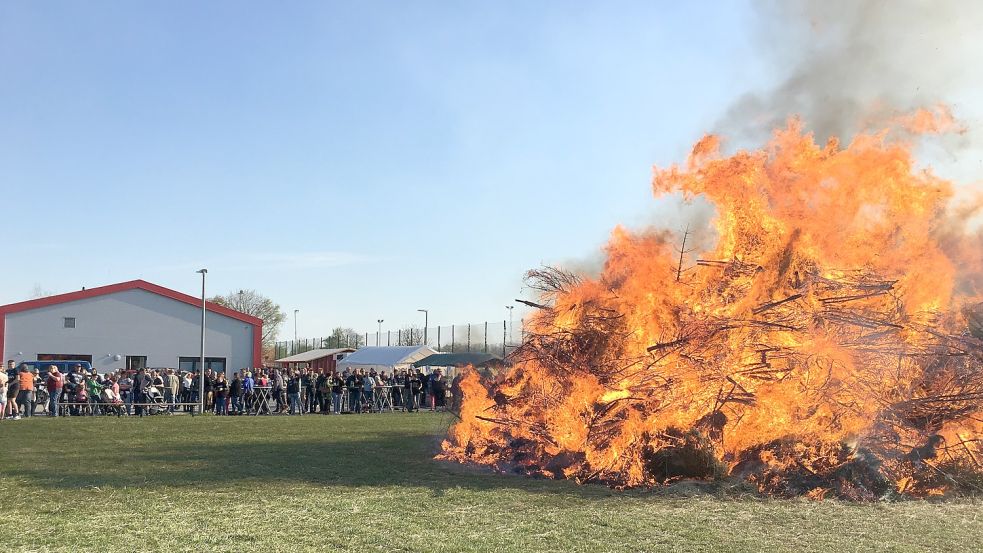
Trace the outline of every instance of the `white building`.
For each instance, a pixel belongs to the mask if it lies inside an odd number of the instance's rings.
[[[358,369],[382,371],[389,373],[397,369],[411,369],[414,362],[436,353],[436,351],[427,346],[400,346],[364,347],[348,355],[336,364],[339,372],[348,369]]]
[[[0,347],[4,361],[87,360],[100,372],[122,368],[171,367],[183,370],[195,370],[199,364],[202,299],[139,280],[0,306]],[[262,320],[207,301],[205,327],[205,347],[206,367],[215,370],[237,370],[241,368],[261,366]]]

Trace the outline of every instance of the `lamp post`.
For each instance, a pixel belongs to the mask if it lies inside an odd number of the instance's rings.
[[[423,312],[425,316],[425,323],[423,331],[423,344],[426,345],[427,343],[427,337],[428,315],[428,309],[418,309],[418,312]]]
[[[298,348],[298,343],[297,320],[297,314],[299,313],[299,309],[295,309],[294,312],[294,325],[295,329],[294,336],[294,348]]]
[[[208,271],[204,268],[197,271],[202,276],[202,289],[201,296],[202,304],[200,338],[200,353],[199,376],[199,414],[203,414],[205,406],[204,387],[205,353],[205,321],[206,311],[205,288],[205,279]]]
[[[510,344],[513,340],[512,335],[512,329],[513,319],[512,315],[514,307],[513,305],[507,305],[505,309],[508,309],[509,315],[509,330],[508,341]]]
[[[377,338],[377,347],[381,345],[380,343],[381,335],[381,326],[384,321],[383,319],[378,319],[377,322],[379,326],[378,325]]]

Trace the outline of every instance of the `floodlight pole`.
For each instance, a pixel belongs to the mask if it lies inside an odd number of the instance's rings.
[[[382,319],[378,319],[377,322],[379,326],[378,325],[377,338],[377,347],[380,346],[381,329],[382,323],[385,321]]]
[[[202,287],[201,298],[202,302],[201,321],[200,344],[199,388],[199,414],[203,414],[205,409],[204,382],[205,358],[205,323],[206,311],[205,288],[205,279],[208,271],[204,268],[197,271],[202,277]]]
[[[509,319],[508,338],[508,342],[511,343],[513,339],[512,336],[513,319],[512,312],[513,314],[514,305],[507,305],[506,307],[509,312]]]
[[[428,315],[428,310],[426,309],[418,309],[419,312],[423,312],[425,316],[425,325],[423,331],[423,342],[425,346],[427,343],[427,337]]]

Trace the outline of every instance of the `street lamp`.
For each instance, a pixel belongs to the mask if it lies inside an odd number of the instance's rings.
[[[205,321],[206,311],[205,288],[205,279],[208,271],[204,268],[197,271],[202,276],[202,289],[201,296],[202,304],[201,321],[200,344],[199,386],[199,414],[203,414],[205,406],[204,388],[205,344]]]
[[[507,305],[506,308],[509,312],[509,333],[508,340],[511,344],[513,339],[512,336],[513,319],[512,315],[514,307],[513,305]]]
[[[377,347],[381,345],[380,343],[381,329],[382,323],[385,321],[382,319],[378,319],[377,322],[379,326],[378,325],[377,338]]]
[[[294,339],[295,347],[297,347],[298,336],[297,329],[297,314],[299,313],[299,309],[295,309],[294,312],[294,323],[295,328]]]
[[[428,310],[426,309],[418,309],[418,312],[423,312],[425,316],[425,323],[423,331],[423,341],[424,345],[427,344],[427,337],[428,315]]]

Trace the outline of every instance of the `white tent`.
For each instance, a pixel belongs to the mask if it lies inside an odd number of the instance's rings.
[[[348,369],[359,369],[391,372],[396,369],[411,369],[413,363],[437,352],[429,346],[415,346],[369,347],[364,347],[348,355],[337,364],[339,372]]]

